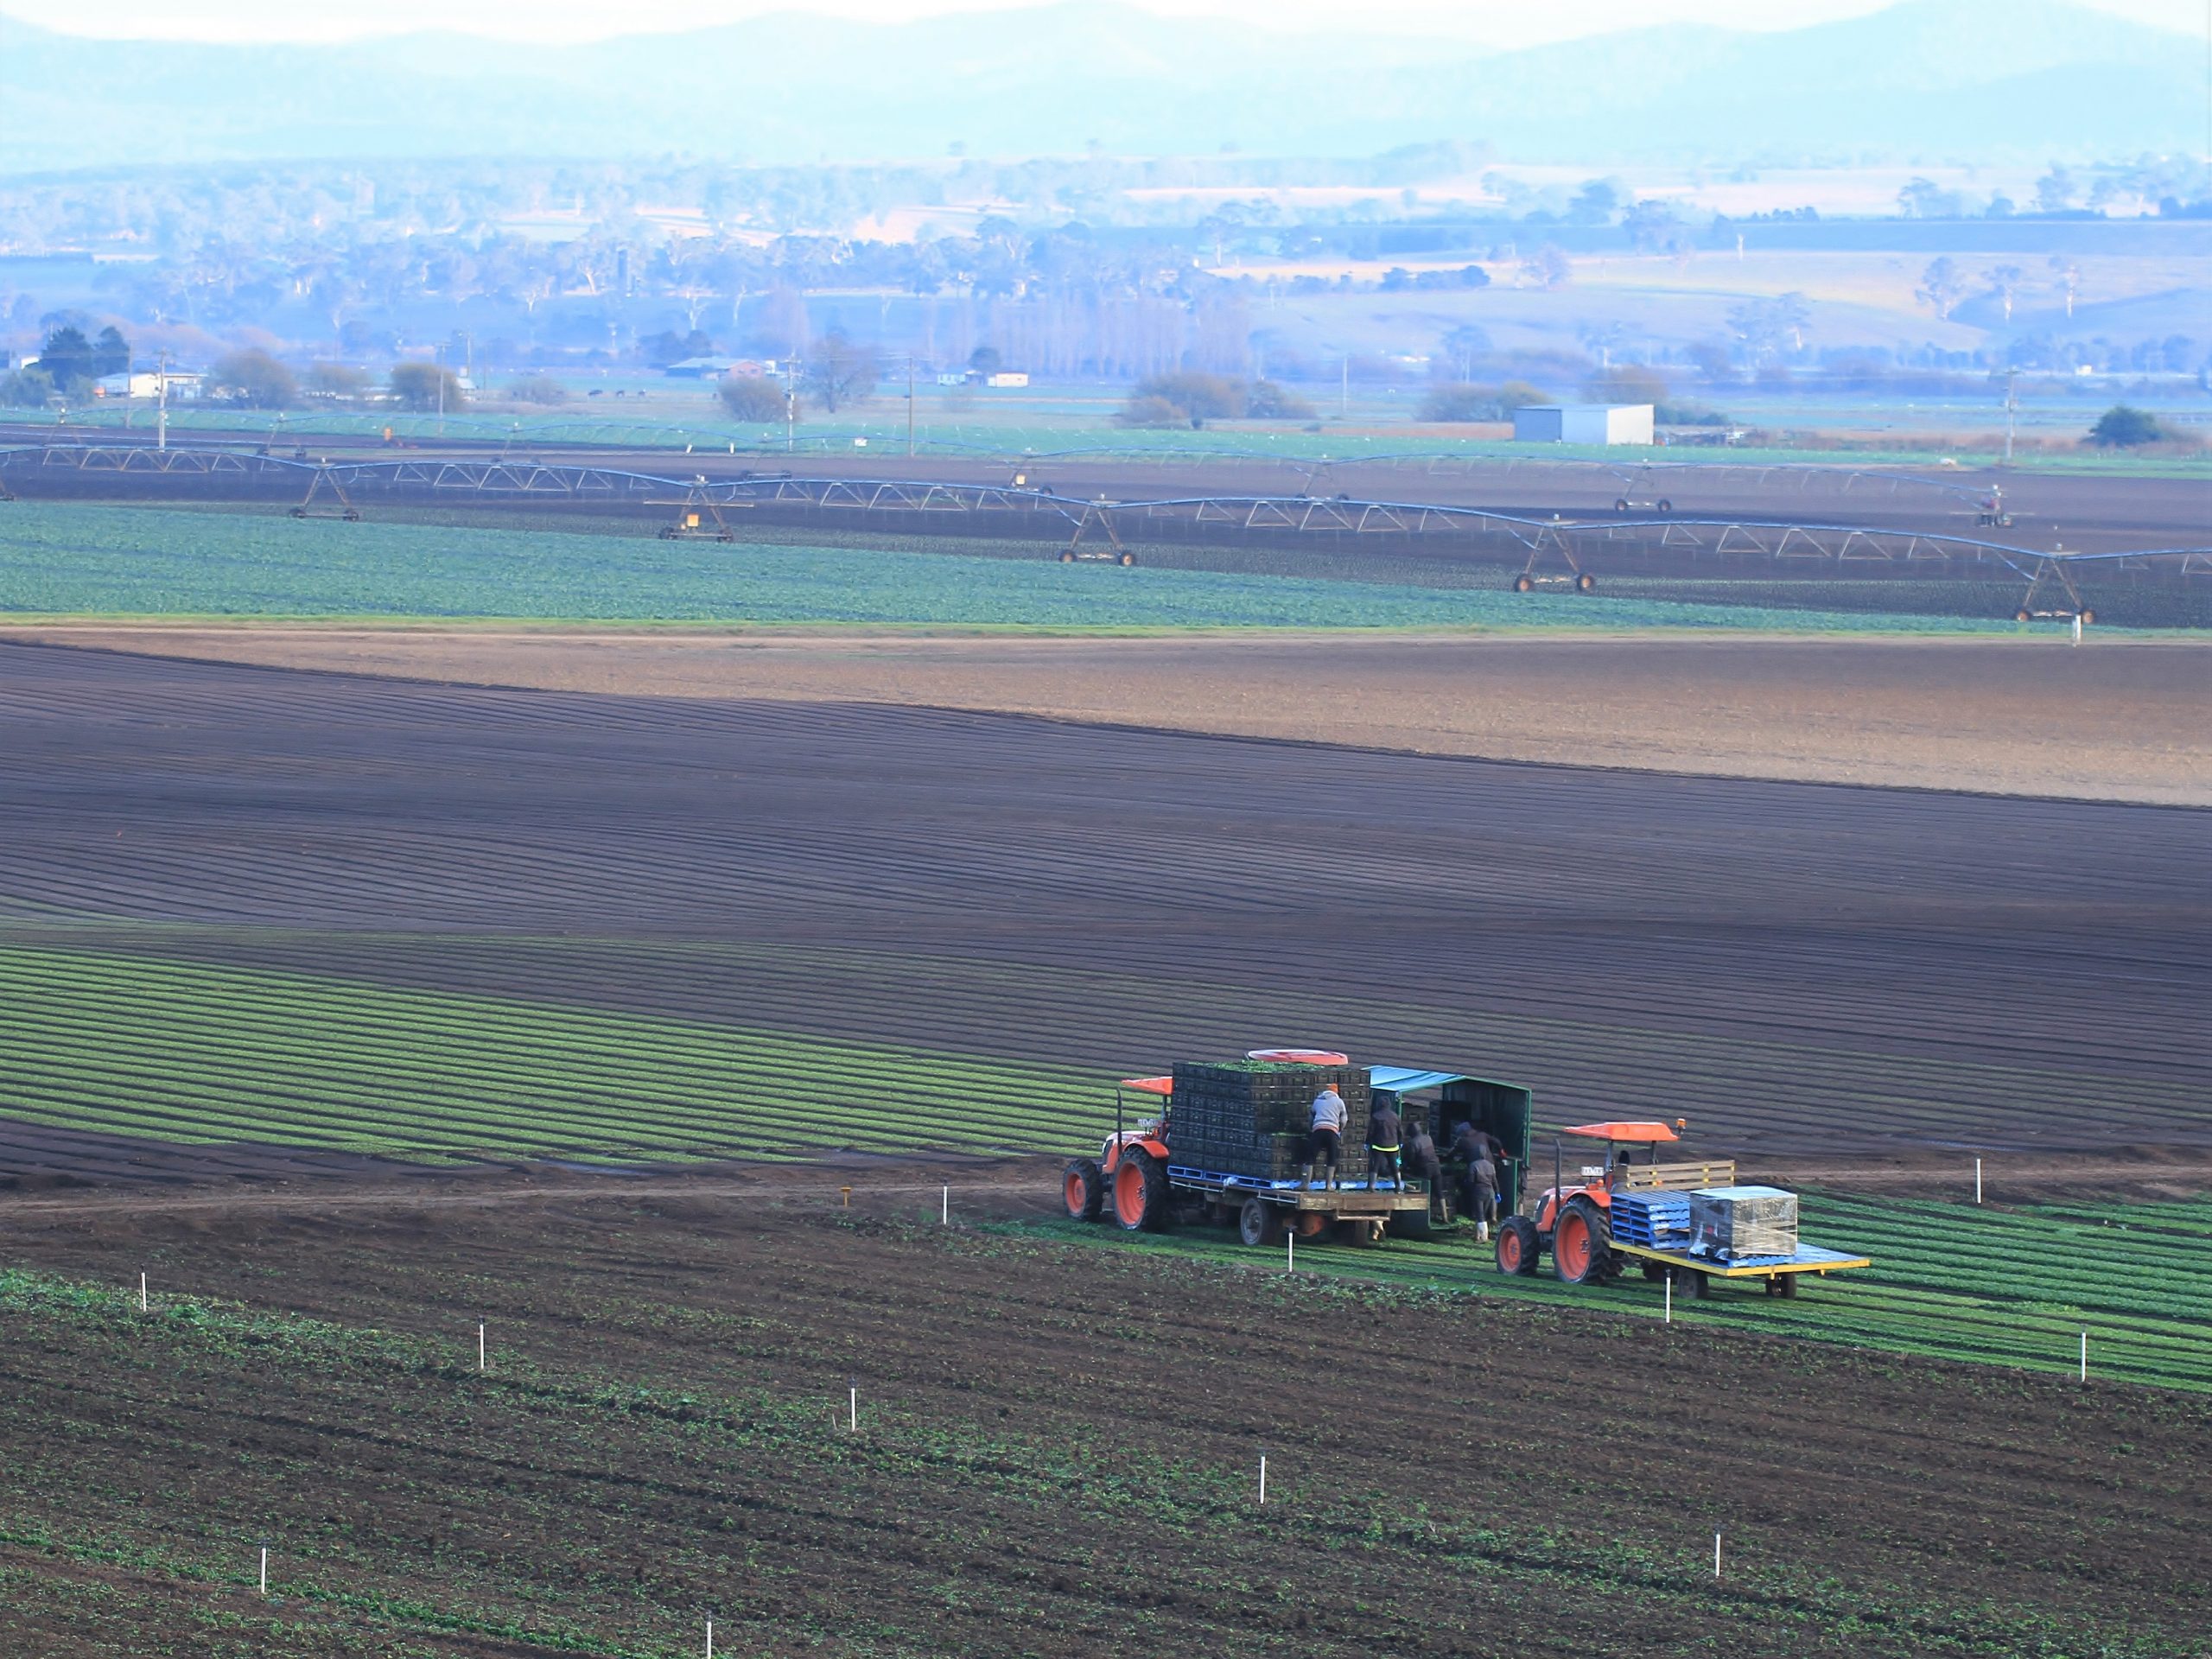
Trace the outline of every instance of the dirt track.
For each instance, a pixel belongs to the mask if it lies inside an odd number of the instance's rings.
[[[1014,712],[1074,720],[1567,765],[2174,804],[2212,804],[2212,645],[2104,639],[2076,651],[2056,640],[1353,638],[1340,634],[1090,640],[784,632],[435,630],[81,626],[0,631],[8,637],[181,657],[464,683],[637,696],[864,702]]]
[[[1103,1077],[1269,1039],[1328,1040],[1377,1059],[1443,1062],[1533,1085],[1547,1121],[1687,1113],[1715,1150],[1872,1154],[1901,1143],[2029,1147],[2212,1143],[2202,1098],[2212,973],[2202,811],[1571,770],[1090,727],[943,710],[473,690],[29,648],[0,652],[0,871],[16,939],[91,951],[143,952],[1094,1068]]]

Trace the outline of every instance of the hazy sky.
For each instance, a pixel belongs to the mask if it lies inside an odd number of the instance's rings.
[[[0,0],[0,14],[71,32],[111,36],[153,35],[207,39],[330,39],[438,28],[503,36],[577,40],[734,21],[766,10],[798,10],[887,20],[1033,3],[1028,0],[645,0],[610,7],[602,0],[328,0],[304,7],[294,0],[105,0],[89,7],[80,0]],[[1395,33],[1449,34],[1500,45],[1516,45],[1677,18],[1752,28],[1781,28],[1879,10],[1888,0],[1555,0],[1545,6],[1518,0],[1368,0],[1352,10],[1338,0],[1137,0],[1158,13],[1224,16],[1268,25],[1319,29],[1371,26]],[[2204,0],[2090,0],[2103,9],[2200,36],[2205,27]]]

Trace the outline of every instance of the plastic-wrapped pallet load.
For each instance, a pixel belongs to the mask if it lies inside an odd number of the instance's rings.
[[[1690,1253],[1730,1261],[1793,1255],[1798,1249],[1797,1198],[1794,1192],[1766,1186],[1736,1186],[1695,1191],[1690,1196]]]

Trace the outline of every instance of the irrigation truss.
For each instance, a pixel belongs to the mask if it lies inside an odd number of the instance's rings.
[[[594,507],[710,515],[717,539],[735,539],[725,515],[757,512],[769,518],[812,518],[899,530],[1067,537],[1072,553],[1093,530],[1117,550],[1128,540],[1372,541],[1467,547],[1524,561],[1524,573],[1540,581],[1554,567],[1573,577],[1609,553],[1736,564],[2001,568],[2035,586],[2048,580],[2071,588],[2066,569],[2090,565],[2184,577],[2212,575],[2212,544],[2071,552],[1914,527],[1753,517],[1689,517],[1649,511],[1531,515],[1466,505],[1307,493],[1081,497],[1030,483],[813,476],[782,470],[683,476],[539,458],[459,454],[314,460],[231,448],[49,444],[0,449],[0,484],[84,497],[109,481],[179,486],[174,493],[261,499],[296,499],[296,517],[359,516],[361,504],[475,503],[533,507]]]

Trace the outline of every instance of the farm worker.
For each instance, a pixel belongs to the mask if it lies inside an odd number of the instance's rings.
[[[1437,1148],[1425,1125],[1416,1116],[1405,1141],[1405,1156],[1425,1183],[1430,1198],[1432,1213],[1435,1212],[1444,1196],[1441,1162]]]
[[[1342,1151],[1342,1133],[1346,1119],[1346,1106],[1332,1084],[1326,1084],[1312,1103],[1311,1126],[1303,1185],[1312,1187],[1315,1164],[1326,1163],[1325,1186],[1334,1188]]]
[[[1477,1242],[1488,1242],[1491,1222],[1497,1204],[1497,1173],[1495,1164],[1486,1156],[1471,1165],[1466,1177],[1466,1209],[1477,1220]]]
[[[1373,1190],[1380,1178],[1395,1182],[1400,1179],[1401,1122],[1398,1112],[1388,1103],[1388,1096],[1371,1110],[1368,1138],[1370,1154],[1369,1189]]]

